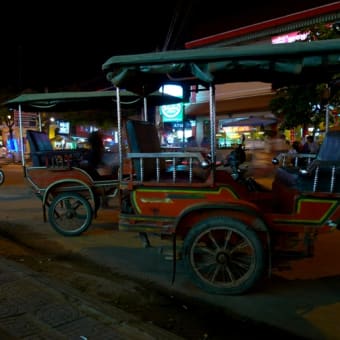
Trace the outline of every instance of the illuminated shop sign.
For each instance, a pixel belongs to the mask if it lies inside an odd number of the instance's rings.
[[[70,122],[62,121],[58,121],[59,133],[62,134],[69,134],[70,132]]]
[[[272,44],[289,43],[291,43],[297,41],[302,41],[306,40],[309,33],[302,33],[295,31],[297,32],[293,32],[278,36],[272,37]]]
[[[175,122],[182,121],[183,119],[183,105],[182,103],[178,103],[178,104],[169,105],[165,105],[160,107],[160,113],[162,117],[163,122]]]
[[[163,122],[176,122],[183,121],[183,103],[176,103],[178,104],[166,105],[160,106],[160,114],[162,118]],[[161,92],[174,96],[181,98],[183,98],[183,89],[182,87],[178,85],[169,84],[167,85],[163,85],[160,90],[160,92]]]

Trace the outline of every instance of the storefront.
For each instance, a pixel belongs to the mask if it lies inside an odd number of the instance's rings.
[[[163,122],[161,125],[161,144],[166,147],[182,147],[186,145],[191,138],[191,137],[196,138],[194,133],[196,124],[195,121],[187,120],[183,122]]]
[[[182,103],[176,103],[178,104],[166,105],[160,106],[159,111],[159,122],[161,137],[161,144],[165,147],[183,147],[187,145],[188,141],[192,140],[196,140],[196,120],[187,118],[185,114],[186,104]],[[161,88],[160,91],[178,97],[183,98],[183,90],[181,86],[173,85],[167,85]]]
[[[340,2],[328,4],[281,17],[261,22],[187,42],[184,46],[189,49],[218,46],[234,46],[267,43],[275,44],[289,43],[306,39],[306,34],[301,32],[307,28],[317,24],[323,23],[334,29],[335,24],[339,26],[340,14]],[[275,94],[270,84],[257,82],[249,82],[247,83],[233,83],[216,86],[216,112],[217,116],[230,115],[233,119],[235,114],[249,118],[252,111],[269,111],[270,103]],[[245,135],[245,142],[250,143],[254,148],[261,145],[261,141],[266,134],[267,128],[250,124],[250,126],[226,128],[226,125],[217,127],[217,147],[229,147],[240,141],[241,135]],[[204,92],[198,92],[187,111],[190,114],[197,117],[206,115],[209,111],[208,98]],[[301,139],[310,132],[299,129],[292,131],[285,131],[286,140],[292,141]],[[332,112],[330,116],[335,122],[329,122],[329,128],[338,126],[339,115]],[[315,138],[322,139],[322,132],[328,128],[321,126]]]

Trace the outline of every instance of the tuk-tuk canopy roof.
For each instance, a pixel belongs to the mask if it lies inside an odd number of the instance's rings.
[[[55,112],[101,109],[115,109],[116,95],[116,90],[111,90],[109,91],[87,91],[39,93],[29,93],[20,95],[17,97],[9,100],[2,104],[10,108],[17,108],[20,104],[23,111],[32,112],[40,111]],[[155,106],[178,103],[182,99],[163,93],[157,91],[150,94],[146,97],[148,105]],[[143,97],[128,91],[120,91],[120,101],[122,105],[131,106],[143,106]]]
[[[108,59],[102,66],[107,78],[114,86],[140,94],[150,93],[158,89],[164,84],[173,83],[181,84],[181,86],[199,84],[205,86],[224,83],[258,81],[272,83],[274,88],[295,83],[319,82],[329,82],[335,73],[340,73],[340,39],[332,39],[309,42],[298,42],[287,44],[257,44],[242,46],[205,48],[147,53],[139,54],[114,56]]]

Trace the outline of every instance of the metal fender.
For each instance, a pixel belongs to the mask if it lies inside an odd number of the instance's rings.
[[[189,229],[195,224],[203,219],[214,216],[224,216],[233,218],[241,221],[250,227],[257,231],[268,232],[269,228],[263,217],[261,212],[257,207],[246,201],[238,201],[234,203],[209,204],[209,203],[194,205],[184,210],[178,217],[176,223],[176,234],[186,234]]]
[[[91,202],[92,201],[94,201],[94,196],[93,192],[91,188],[88,184],[83,181],[75,179],[62,179],[64,180],[56,181],[54,182],[47,187],[44,193],[42,200],[43,206],[47,203],[47,200],[48,196],[52,190],[58,187],[60,188],[65,186],[65,193],[67,190],[67,186],[68,184],[72,184],[72,192],[84,191],[84,190],[89,192]]]

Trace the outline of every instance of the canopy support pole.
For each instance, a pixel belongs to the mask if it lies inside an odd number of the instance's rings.
[[[117,124],[118,134],[119,162],[119,172],[118,170],[119,175],[118,176],[119,182],[121,182],[123,178],[123,172],[124,168],[123,161],[123,148],[122,127],[121,114],[120,95],[120,90],[117,86],[116,91],[116,98],[117,118]]]
[[[24,149],[23,135],[22,118],[22,113],[21,106],[20,103],[18,108],[19,118],[19,127],[20,143],[21,161],[23,168],[25,167]]]
[[[215,151],[216,153],[216,104],[215,91],[215,87],[212,83],[209,86],[209,97],[210,129],[210,152],[212,168],[211,171],[215,172],[216,156]],[[216,176],[212,176],[213,179]]]
[[[148,120],[148,113],[147,98],[145,97],[143,97],[143,120],[146,121]]]

